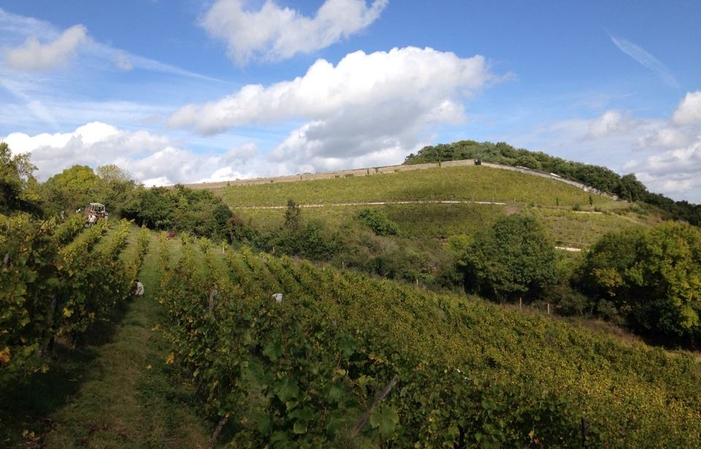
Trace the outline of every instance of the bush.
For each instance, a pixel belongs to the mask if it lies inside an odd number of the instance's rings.
[[[358,213],[356,217],[359,222],[373,231],[377,235],[383,236],[392,235],[397,235],[399,231],[399,227],[397,223],[389,219],[385,213],[379,210],[363,209]]]

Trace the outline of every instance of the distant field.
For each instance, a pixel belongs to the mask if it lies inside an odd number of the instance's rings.
[[[321,219],[332,227],[338,227],[350,221],[357,212],[366,207],[378,208],[399,225],[402,235],[409,238],[443,239],[452,235],[472,233],[491,224],[501,215],[521,212],[533,214],[548,228],[560,246],[587,247],[608,231],[651,224],[636,214],[626,213],[627,203],[615,201],[554,180],[519,172],[480,166],[468,165],[356,176],[342,176],[331,178],[292,182],[271,182],[260,184],[221,187],[216,190],[239,215],[256,226],[269,229],[281,226],[284,221],[284,209],[288,200],[292,199],[302,206],[305,219]],[[439,201],[456,201],[453,204],[430,203]]]
[[[578,188],[544,178],[523,173],[480,166],[459,166],[389,173],[294,182],[272,182],[265,184],[233,186],[216,189],[232,207],[243,206],[265,206],[284,205],[290,197],[300,204],[324,204],[340,202],[367,201],[444,200],[494,201],[540,204],[545,206],[566,205],[587,205],[591,201],[595,206],[611,203],[610,199],[596,195],[592,195]]]

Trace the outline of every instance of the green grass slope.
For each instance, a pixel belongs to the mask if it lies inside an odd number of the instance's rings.
[[[628,204],[586,192],[573,186],[554,180],[519,172],[488,167],[469,165],[316,180],[223,187],[216,190],[237,213],[255,226],[267,229],[277,228],[284,222],[284,208],[289,198],[303,206],[306,219],[321,219],[334,227],[347,223],[359,210],[369,207],[382,209],[399,226],[403,237],[422,239],[443,239],[452,235],[469,234],[485,226],[489,226],[501,215],[520,212],[533,214],[540,219],[551,232],[559,246],[586,247],[609,231],[648,225],[657,220],[651,215],[630,212]]]

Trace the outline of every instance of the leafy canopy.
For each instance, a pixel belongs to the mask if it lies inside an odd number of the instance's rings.
[[[544,229],[533,217],[518,215],[501,217],[492,227],[477,234],[475,240],[469,247],[462,260],[465,271],[467,289],[495,299],[504,300],[511,300],[521,297],[532,298],[537,296],[549,285],[556,281],[556,256],[554,243]]]
[[[608,234],[593,246],[588,254],[583,267],[583,280],[588,292],[595,297],[613,303],[633,329],[645,335],[665,338],[674,343],[694,344],[701,340],[701,230],[685,223],[667,222],[651,229]]]

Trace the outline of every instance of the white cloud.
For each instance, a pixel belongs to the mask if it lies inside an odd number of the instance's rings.
[[[662,148],[668,149],[681,147],[688,144],[693,137],[689,132],[675,127],[670,127],[666,124],[662,127],[651,131],[639,138],[636,142],[636,147],[641,149]]]
[[[319,60],[312,65],[304,76],[269,86],[247,85],[224,99],[202,105],[187,105],[171,116],[169,124],[174,127],[195,127],[198,133],[208,135],[222,132],[229,128],[265,124],[284,124],[307,120],[305,124],[296,126],[284,142],[278,144],[270,156],[280,170],[318,171],[358,165],[362,160],[383,164],[399,162],[423,140],[429,124],[457,124],[466,120],[462,100],[493,78],[483,57],[460,58],[452,53],[410,47],[369,54],[357,52],[348,55],[335,66],[324,60]]]
[[[597,138],[613,134],[622,133],[626,132],[631,127],[630,119],[628,116],[616,110],[611,110],[605,112],[602,116],[592,121],[589,126],[588,138]]]
[[[273,175],[283,175],[308,172],[315,173],[353,168],[372,167],[399,164],[408,153],[416,150],[425,145],[416,139],[410,139],[413,145],[409,146],[409,140],[402,140],[397,137],[381,133],[360,135],[354,135],[352,126],[344,129],[343,125],[336,123],[312,122],[290,133],[288,137],[269,154],[268,158],[277,170]],[[318,138],[326,132],[333,133],[335,129],[339,134],[337,138]]]
[[[345,114],[352,109],[363,109],[362,117],[371,127],[374,115],[396,115],[400,118],[412,113],[413,118],[432,112],[434,117],[444,120],[454,120],[462,116],[462,109],[454,104],[461,95],[466,95],[485,84],[491,77],[483,57],[461,58],[452,53],[409,47],[368,54],[360,51],[347,55],[335,66],[324,60],[319,60],[312,65],[304,76],[293,80],[274,84],[267,88],[261,85],[248,85],[221,100],[201,105],[186,105],[170,117],[169,124],[178,128],[195,127],[199,133],[206,135],[221,132],[228,128],[253,124],[270,124],[298,118],[317,119],[330,118]],[[396,121],[389,124],[396,128],[404,126]]]
[[[160,187],[172,185],[174,184],[166,177],[156,177],[158,178],[153,178],[147,179],[143,181],[143,185],[147,187]]]
[[[28,135],[23,133],[12,133],[0,140],[7,142],[13,154],[30,153],[30,161],[38,167],[38,178],[44,180],[74,165],[85,165],[95,168],[102,165],[115,164],[126,170],[137,180],[149,186],[199,182],[206,180],[216,180],[257,177],[274,172],[268,161],[261,157],[255,144],[249,143],[230,149],[222,155],[200,154],[180,147],[169,138],[144,131],[127,131],[102,122],[91,122],[77,128],[73,132],[49,134]]]
[[[317,12],[315,17],[306,17],[289,8],[282,8],[271,0],[266,0],[260,11],[244,11],[243,0],[217,0],[201,20],[201,24],[211,36],[227,43],[229,56],[238,64],[243,65],[252,59],[275,60],[287,59],[298,53],[307,53],[325,48],[362,30],[374,22],[388,3],[388,0],[375,0],[369,7],[364,0],[326,0]]]
[[[701,204],[701,161],[701,135],[696,141],[685,147],[666,151],[652,155],[643,161],[632,161],[625,165],[627,169],[636,173],[637,177],[653,192],[661,192],[676,199],[685,199],[697,204]]]
[[[701,125],[701,91],[694,92],[688,92],[684,98],[677,107],[673,115],[672,120],[675,124],[682,125]]]
[[[639,46],[631,42],[621,38],[610,36],[612,41],[620,50],[628,55],[642,65],[652,71],[665,82],[668,86],[676,88],[682,87],[670,71],[655,57]]]
[[[130,170],[131,166],[123,165],[128,161],[127,157],[134,158],[155,152],[168,145],[168,139],[164,137],[150,134],[144,131],[132,132],[117,129],[113,126],[99,122],[94,122],[78,127],[75,131],[67,133],[41,134],[30,136],[24,133],[12,133],[0,140],[7,142],[13,153],[31,153],[31,162],[37,166],[40,179],[45,179],[69,167],[77,164],[95,167],[121,161],[121,167]]]
[[[83,25],[75,25],[62,33],[59,37],[54,40],[44,44],[40,43],[35,37],[30,37],[22,46],[15,48],[10,48],[5,50],[5,61],[7,65],[15,69],[31,71],[40,70],[46,70],[64,65],[75,55],[79,45],[84,44],[88,41],[87,30]]]

